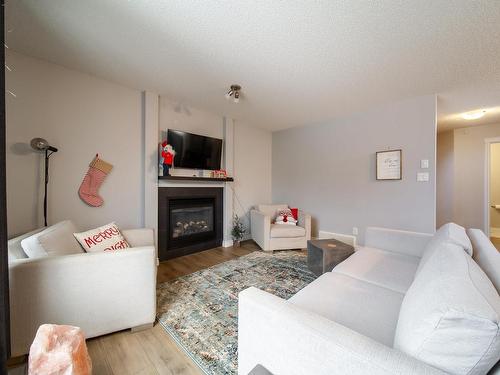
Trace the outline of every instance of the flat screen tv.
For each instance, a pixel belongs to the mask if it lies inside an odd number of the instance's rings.
[[[196,169],[215,170],[219,170],[221,166],[222,140],[220,139],[193,134],[185,132],[169,129],[167,133],[167,142],[171,145],[176,153],[174,159],[174,167]]]

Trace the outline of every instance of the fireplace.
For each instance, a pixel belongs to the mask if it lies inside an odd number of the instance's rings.
[[[223,205],[223,188],[189,187],[160,187],[158,201],[158,234],[159,256],[161,261],[196,252],[220,246],[222,245]]]
[[[170,205],[169,232],[169,237],[170,241],[180,241],[184,239],[202,235],[203,236],[214,234],[215,199],[211,198],[209,199],[176,199],[172,200]]]

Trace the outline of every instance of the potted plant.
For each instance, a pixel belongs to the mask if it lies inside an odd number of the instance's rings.
[[[244,226],[239,217],[235,213],[233,220],[233,225],[231,233],[233,238],[233,246],[238,247],[240,246],[241,239],[242,239],[246,231]]]

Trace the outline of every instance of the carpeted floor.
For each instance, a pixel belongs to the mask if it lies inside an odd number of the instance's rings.
[[[206,373],[212,375],[237,374],[237,297],[239,292],[251,286],[259,288],[281,297],[287,299],[315,279],[315,275],[307,269],[305,252],[295,251],[281,251],[274,254],[255,252],[201,271],[158,285],[157,292],[158,301],[157,314],[158,321],[198,365]]]

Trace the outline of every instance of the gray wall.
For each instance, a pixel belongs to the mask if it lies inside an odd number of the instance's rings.
[[[453,130],[438,133],[437,137],[436,184],[436,217],[437,227],[439,227],[446,223],[453,221],[454,214],[453,213],[454,207],[453,203],[454,189],[454,134]]]
[[[443,165],[437,172],[438,186],[437,205],[438,211],[451,204],[452,208],[437,212],[441,222],[452,221],[465,227],[486,230],[485,215],[485,174],[485,158],[486,150],[485,139],[500,137],[500,124],[490,124],[452,130],[453,144],[451,148],[444,145],[447,141],[442,139],[445,134],[438,134],[438,165]],[[450,178],[450,174],[452,174],[453,189],[448,190],[447,194],[439,192],[442,181],[446,186],[446,180]],[[492,215],[499,214],[493,209],[489,209]],[[445,160],[453,160],[445,166]]]
[[[82,228],[89,228],[115,221],[124,228],[139,226],[141,222],[142,184],[141,153],[141,92],[37,59],[13,52],[7,52],[7,61],[13,69],[7,76],[6,82],[8,89],[16,93],[17,98],[6,95],[7,119],[7,178],[8,232],[10,237],[43,225],[43,158],[29,148],[30,139],[43,136],[60,150],[50,158],[49,208],[49,224],[66,219],[71,219]],[[104,205],[98,208],[90,207],[80,200],[77,192],[90,163],[96,153],[115,166],[101,187],[100,192],[104,200]]]
[[[30,150],[29,141],[34,137],[44,137],[61,150],[50,159],[49,207],[49,224],[66,219],[72,219],[82,228],[90,228],[115,220],[122,228],[143,226],[146,207],[152,212],[150,205],[157,201],[145,196],[143,182],[145,168],[143,164],[144,152],[152,151],[146,160],[152,160],[151,166],[157,164],[157,135],[153,135],[146,146],[142,138],[142,101],[141,92],[108,81],[8,50],[7,61],[14,70],[7,75],[7,88],[18,94],[16,99],[7,94],[7,151],[8,229],[10,238],[43,225],[42,203],[43,199],[43,167],[41,155]],[[271,132],[254,126],[237,122],[234,131],[234,183],[229,185],[235,192],[234,211],[243,217],[246,225],[250,206],[271,201]],[[150,117],[156,117],[154,133],[159,120],[160,131],[170,127],[197,133],[223,138],[223,117],[180,104],[164,97],[157,98]],[[77,192],[95,152],[115,166],[100,189],[105,204],[98,208],[89,207],[79,199]],[[156,194],[156,171],[152,178],[153,189],[148,189],[148,194]],[[157,221],[155,213],[152,220],[148,215],[148,223]]]
[[[359,228],[358,240],[362,245],[366,226],[379,226],[429,232],[435,231],[435,158],[436,136],[436,97],[432,95],[403,101],[371,110],[355,116],[323,125],[295,128],[273,133],[273,172],[272,195],[274,204],[284,202],[313,214],[314,229],[349,234],[354,226]],[[375,152],[389,149],[403,149],[403,179],[399,181],[375,181]],[[416,174],[420,169],[420,159],[429,159],[430,182],[416,182]]]
[[[500,143],[495,143],[490,145],[490,190],[490,200],[489,198],[490,205],[500,205]],[[500,231],[500,210],[495,208],[490,208],[490,227],[496,228],[496,232]]]

